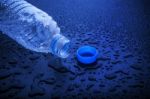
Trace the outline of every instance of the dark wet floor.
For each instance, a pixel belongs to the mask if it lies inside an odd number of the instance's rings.
[[[7,35],[0,34],[0,99],[4,99],[8,98],[13,99],[49,99],[54,98],[73,99],[71,98],[80,99],[150,99],[150,33],[150,3],[146,0],[27,0],[30,2],[45,11],[53,17],[58,23],[60,27],[63,34],[69,38],[72,42],[71,51],[71,55],[66,59],[61,59],[50,54],[46,54],[38,53],[28,50],[24,48],[11,39],[6,36]],[[84,45],[90,45],[96,47],[99,51],[99,55],[98,60],[94,63],[90,65],[84,65],[78,62],[75,56],[75,53],[78,48]]]

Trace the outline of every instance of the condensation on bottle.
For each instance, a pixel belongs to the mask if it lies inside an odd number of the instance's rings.
[[[37,52],[49,53],[49,52],[62,58],[67,58],[69,55],[69,49],[70,43],[69,39],[68,39],[60,33],[60,29],[57,24],[53,19],[53,18],[43,11],[34,6],[26,1],[22,0],[0,0],[0,30],[4,32],[3,33],[7,35],[26,48]]]

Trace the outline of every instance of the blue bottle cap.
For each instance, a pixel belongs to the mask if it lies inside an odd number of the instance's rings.
[[[95,62],[98,56],[98,52],[96,48],[89,46],[83,46],[78,49],[76,55],[77,53],[77,57],[78,61],[84,64],[90,64]]]

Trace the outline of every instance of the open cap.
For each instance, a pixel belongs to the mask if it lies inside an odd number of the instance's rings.
[[[89,46],[83,46],[79,48],[76,53],[77,55],[77,57],[78,61],[84,64],[90,64],[95,62],[98,56],[98,52],[96,48]]]

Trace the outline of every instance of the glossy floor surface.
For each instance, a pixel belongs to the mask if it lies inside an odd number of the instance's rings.
[[[45,11],[54,18],[57,22],[61,29],[61,32],[71,40],[71,55],[66,59],[61,59],[50,54],[37,53],[26,49],[5,35],[0,33],[0,99],[4,99],[8,98],[13,99],[49,99],[53,98],[60,99],[73,99],[71,98],[80,99],[127,99],[150,99],[150,51],[150,3],[146,0],[27,0],[32,4]],[[88,45],[93,46],[97,48],[99,52],[98,60],[94,64],[88,65],[84,65],[78,62],[76,58],[76,50],[83,45]]]

